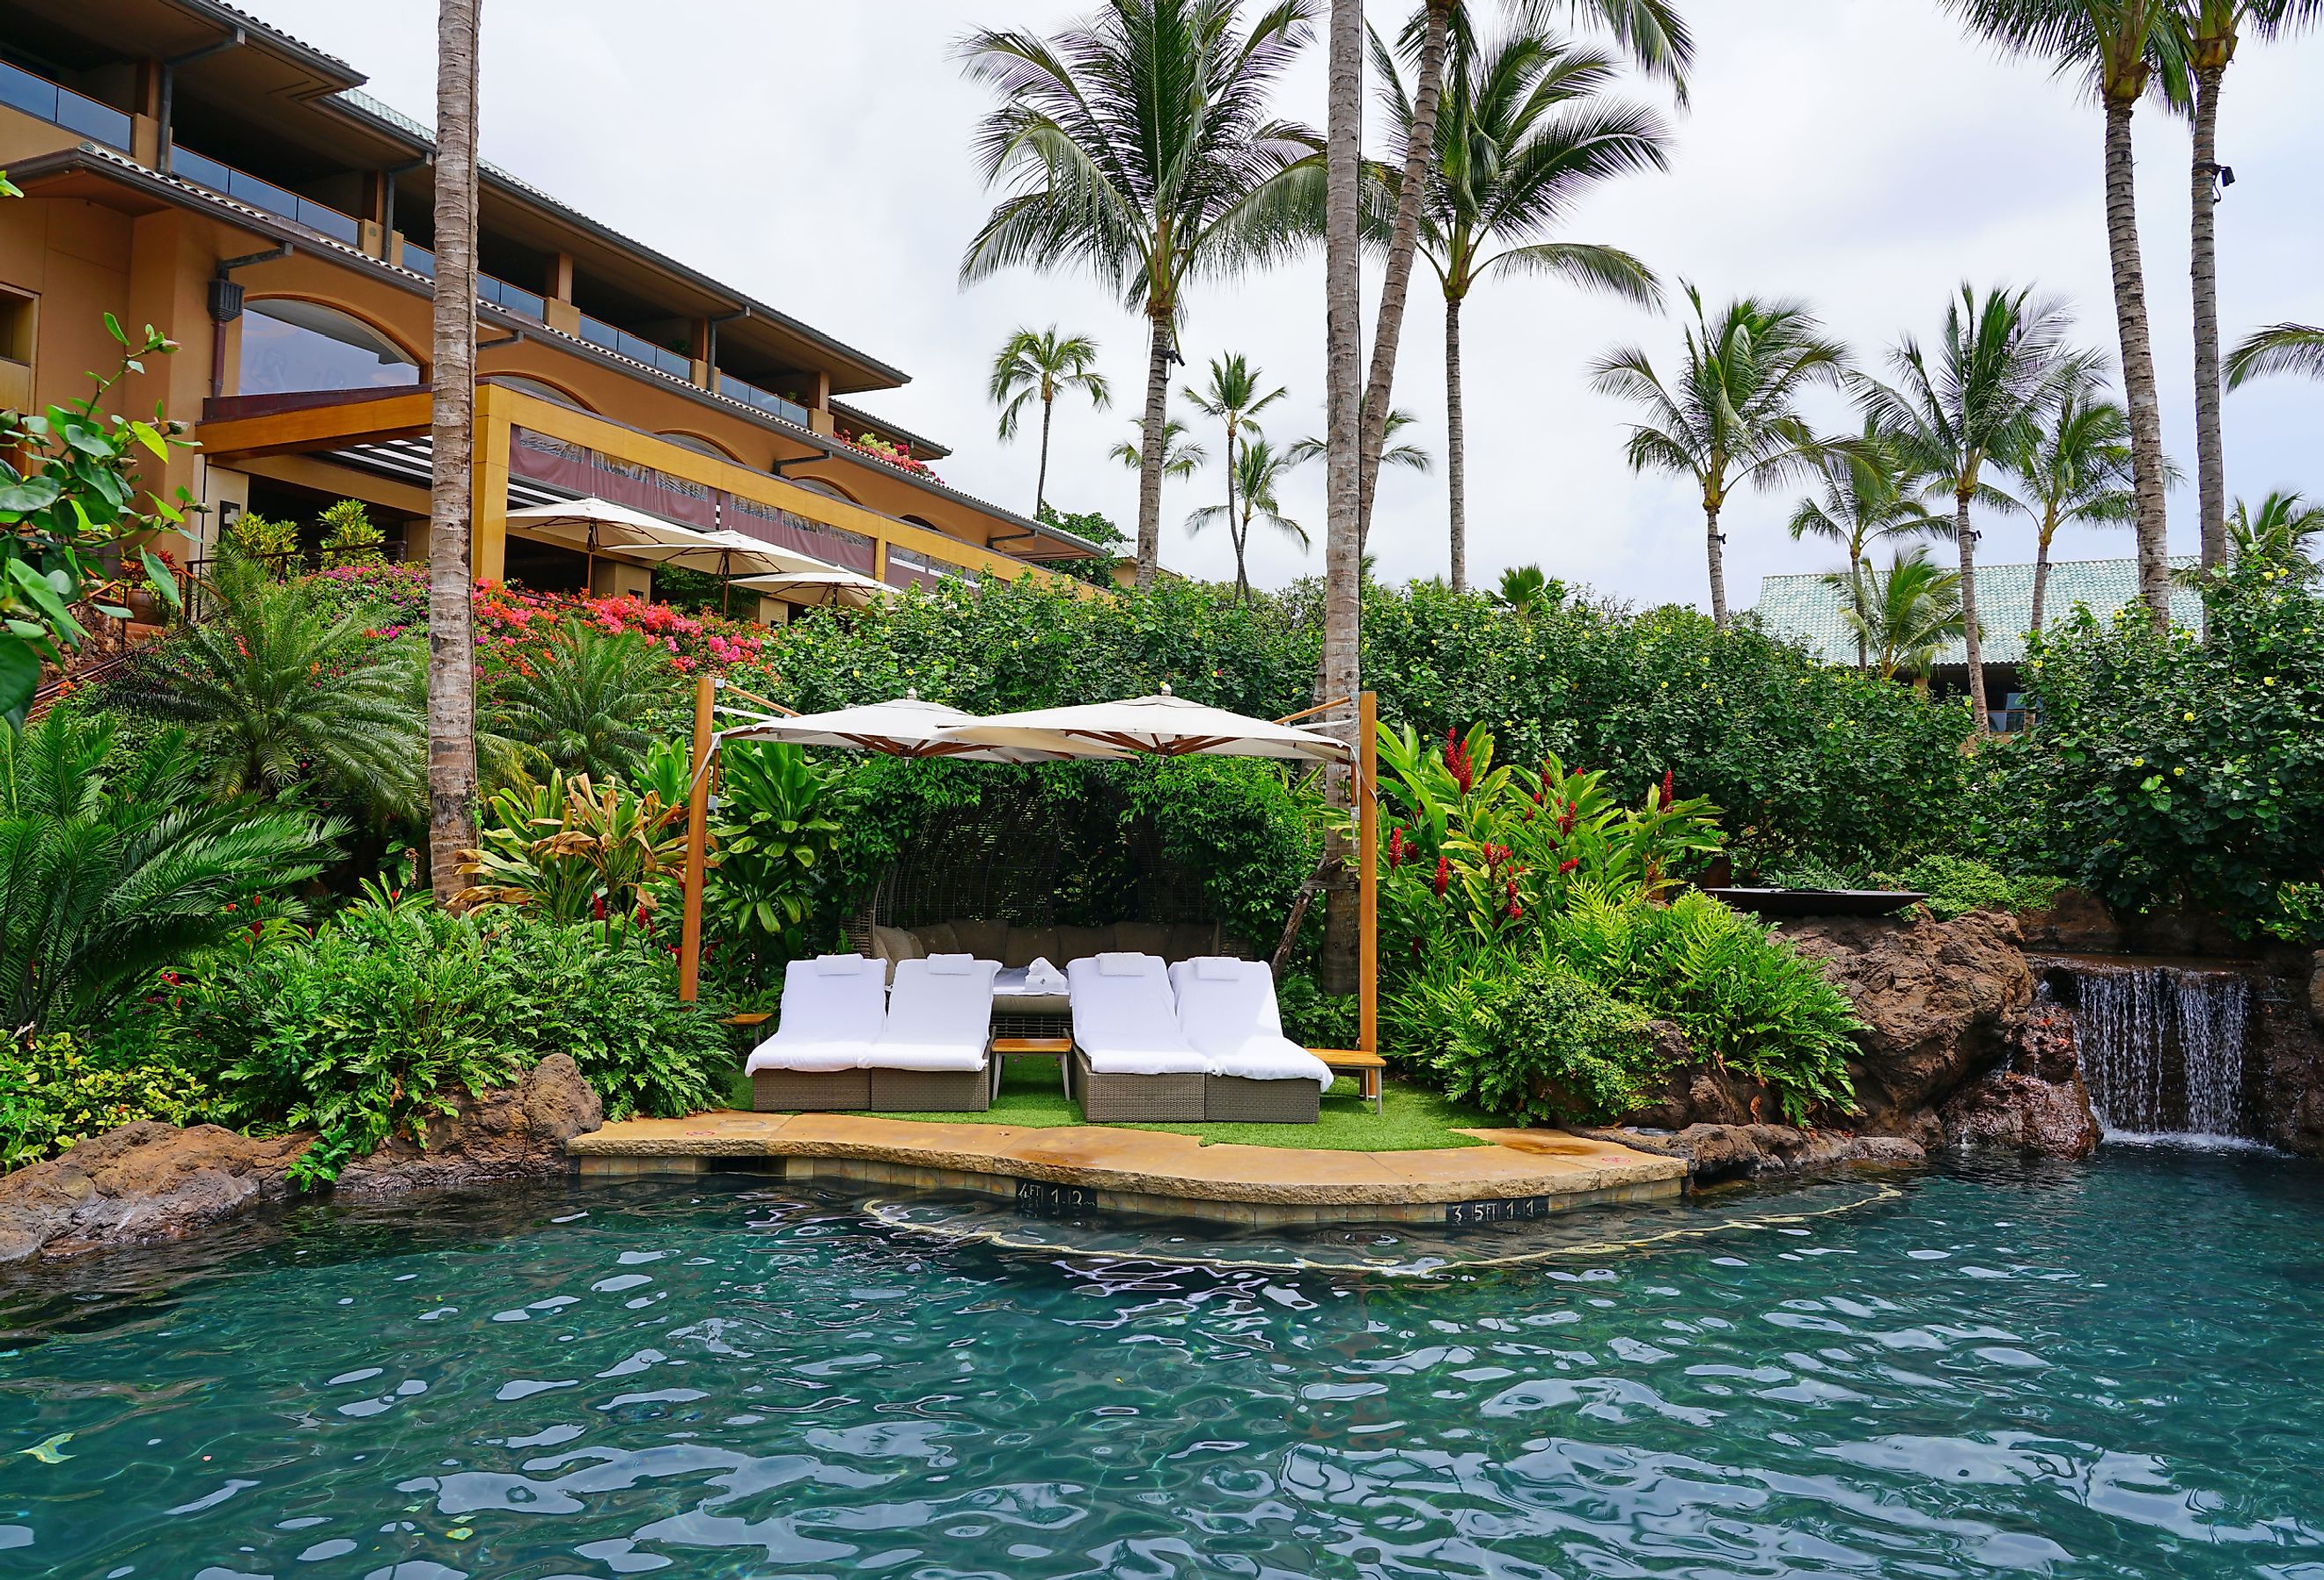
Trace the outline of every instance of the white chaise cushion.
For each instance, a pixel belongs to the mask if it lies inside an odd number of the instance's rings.
[[[1266,962],[1209,956],[1178,963],[1169,970],[1180,1026],[1189,1044],[1208,1060],[1208,1073],[1252,1079],[1314,1079],[1327,1092],[1335,1079],[1322,1059],[1284,1037],[1270,968]]]
[[[792,961],[787,966],[778,1030],[753,1050],[746,1062],[746,1071],[783,1070],[820,1073],[862,1067],[870,1045],[881,1032],[886,1012],[885,964],[854,954]]]
[[[1208,1074],[1209,1061],[1191,1046],[1181,1033],[1164,963],[1157,956],[1139,955],[1102,955],[1071,961],[1066,967],[1074,1037],[1095,1071],[1107,1075]]]
[[[985,1068],[998,963],[964,955],[939,955],[921,960],[899,962],[884,1026],[863,1057],[871,1068],[929,1072],[972,1071]]]

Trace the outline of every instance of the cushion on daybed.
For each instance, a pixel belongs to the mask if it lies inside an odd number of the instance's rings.
[[[1067,966],[1074,1037],[1088,1057],[1093,1069],[1104,1074],[1147,1075],[1209,1073],[1209,1059],[1191,1047],[1180,1034],[1164,963],[1154,956],[1116,954],[1072,961]]]
[[[984,1068],[992,1009],[992,984],[999,963],[954,954],[899,963],[884,1027],[864,1054],[864,1064],[871,1068],[919,1071],[977,1070]]]
[[[1314,1079],[1327,1092],[1334,1077],[1321,1059],[1284,1037],[1271,972],[1267,962],[1204,956],[1169,967],[1180,1026],[1189,1044],[1211,1061],[1208,1073],[1252,1079]]]
[[[864,1053],[881,1030],[887,1011],[884,965],[855,954],[797,960],[788,964],[777,1030],[752,1052],[745,1070],[779,1069],[821,1071],[860,1067]]]

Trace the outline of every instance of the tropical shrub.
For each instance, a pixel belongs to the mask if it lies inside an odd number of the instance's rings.
[[[225,558],[243,560],[274,577],[294,576],[301,570],[300,530],[297,522],[266,517],[245,509],[226,526],[219,540]]]
[[[516,985],[498,1012],[499,1034],[527,1050],[528,1063],[559,1050],[573,1058],[614,1121],[643,1114],[676,1117],[717,1106],[734,1060],[715,1012],[679,1000],[672,954],[639,932],[620,932],[607,943],[589,930],[526,921],[508,929],[499,941],[510,955]]]
[[[1451,1095],[1498,1114],[1539,1123],[1595,1123],[1618,1117],[1638,1104],[1663,1073],[1646,1013],[1550,957],[1537,954],[1480,963],[1415,981],[1382,1005],[1399,1047],[1413,1049]]]
[[[167,732],[134,752],[115,750],[114,723],[102,714],[58,713],[22,730],[0,725],[0,1015],[8,1028],[79,1026],[99,1021],[123,997],[139,992],[159,966],[213,945],[247,924],[254,895],[291,893],[319,870],[346,826],[297,809],[207,793],[181,732]]]
[[[383,564],[384,533],[370,520],[366,506],[360,501],[343,498],[326,509],[318,519],[324,535],[321,546],[321,563],[327,569]]]
[[[690,614],[668,605],[650,603],[627,596],[606,598],[537,592],[493,583],[478,587],[472,598],[478,661],[488,679],[508,669],[521,674],[538,659],[547,640],[571,618],[609,635],[627,633],[669,655],[670,670],[678,674],[690,673],[706,664],[715,670],[758,661],[768,633],[754,624],[703,614]]]
[[[644,925],[659,903],[656,891],[682,870],[686,855],[685,805],[666,806],[653,790],[639,795],[618,782],[599,786],[585,774],[568,781],[553,772],[549,785],[505,789],[490,799],[480,847],[463,852],[462,873],[484,880],[456,896],[462,907],[484,910],[506,907],[537,910],[554,921],[595,919],[607,932],[633,919]]]
[[[94,1055],[73,1032],[56,1032],[23,1042],[0,1043],[0,1173],[59,1154],[84,1140],[135,1121],[151,1120],[182,1126],[205,1111],[210,1097],[200,1081],[169,1063],[115,1064]]]
[[[1757,874],[1758,882],[1767,886],[1810,890],[1908,890],[1926,893],[1925,910],[1939,919],[1950,919],[1978,910],[1996,910],[2016,914],[2041,910],[2051,903],[2066,882],[2061,878],[2008,873],[1976,857],[1931,854],[1894,873],[1809,858]]]
[[[853,796],[808,762],[802,749],[783,743],[744,739],[729,742],[721,752],[719,816],[713,828],[716,865],[705,893],[706,910],[723,946],[759,964],[761,975],[828,941],[828,929],[816,926],[825,896],[837,880],[829,864]]]
[[[1354,1049],[1360,1044],[1360,1010],[1357,996],[1324,993],[1313,977],[1302,972],[1287,972],[1277,984],[1277,1003],[1286,1038],[1301,1046],[1312,1049]]]
[[[429,576],[424,564],[350,564],[326,568],[306,581],[318,607],[340,613],[360,610],[370,622],[365,633],[377,639],[391,640],[410,630],[424,630],[428,621]]]
[[[2058,873],[2129,914],[2176,904],[2220,912],[2243,929],[2298,928],[2285,908],[2286,886],[2324,882],[2324,590],[2262,559],[2221,573],[2207,587],[2208,641],[2183,630],[2157,634],[2135,609],[2104,623],[2082,609],[2058,624],[2034,649],[2038,718],[2031,732],[1979,754],[1987,780],[1966,803],[1977,819],[1978,850],[2009,871]]]

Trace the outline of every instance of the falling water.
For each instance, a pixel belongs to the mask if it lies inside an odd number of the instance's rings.
[[[2073,969],[2078,993],[2077,1039],[2083,1071],[2100,1124],[2111,1135],[2185,1134],[2228,1138],[2248,1134],[2243,1113],[2246,1039],[2250,1007],[2250,984],[2233,973],[2168,966],[2110,966]]]

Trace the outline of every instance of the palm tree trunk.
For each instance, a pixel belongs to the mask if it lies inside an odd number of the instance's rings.
[[[1250,526],[1250,513],[1247,508],[1237,529],[1235,517],[1231,513],[1229,519],[1236,559],[1236,582],[1238,603],[1247,603],[1250,589],[1247,575],[1247,549]]]
[[[1460,320],[1461,300],[1449,293],[1445,300],[1445,370],[1447,412],[1447,474],[1449,502],[1450,575],[1452,589],[1458,594],[1467,589],[1465,500],[1465,423],[1462,387]]]
[[[2134,102],[2109,100],[2106,106],[2106,171],[2107,226],[2127,411],[2131,425],[2137,553],[2141,592],[2156,628],[2166,628],[2169,617],[2166,485],[2159,402],[2144,297],[2135,205],[2132,121]]]
[[[2053,504],[2045,508],[2044,522],[2037,538],[2037,552],[2032,587],[2028,633],[2038,637],[2043,628],[2046,597],[2046,585],[2050,570],[2050,553],[2057,522],[2057,509]]]
[[[1050,447],[1054,399],[1054,392],[1045,393],[1043,399],[1043,414],[1038,468],[1037,479],[1037,497],[1035,517],[1038,520],[1046,502],[1046,476]]]
[[[1325,237],[1327,527],[1321,702],[1346,698],[1349,705],[1327,716],[1353,747],[1357,712],[1352,701],[1360,685],[1360,644],[1361,541],[1360,511],[1360,245],[1359,204],[1362,94],[1362,19],[1360,0],[1332,0],[1328,26]],[[1326,993],[1350,993],[1357,990],[1359,910],[1349,836],[1335,829],[1325,854],[1340,857],[1339,873],[1326,894],[1326,937],[1318,974]],[[1341,808],[1351,807],[1349,772],[1340,768],[1327,776],[1326,793]]]
[[[1715,626],[1723,631],[1729,625],[1723,568],[1723,534],[1720,531],[1720,506],[1706,504],[1706,540],[1710,589]]]
[[[1974,556],[1976,538],[1971,527],[1972,487],[1957,490],[1955,525],[1960,555],[1961,584],[1960,590],[1969,690],[1974,715],[1974,730],[1980,735],[1989,732],[1990,725],[1987,692],[1982,668],[1982,651],[1978,613]]]
[[[2226,558],[2226,488],[2224,476],[2216,234],[2218,106],[2227,67],[2207,63],[2198,68],[2191,175],[2191,270],[2195,342],[2196,411],[2202,566],[2207,570],[2220,565]]]
[[[1360,420],[1358,530],[1360,543],[1368,539],[1376,487],[1391,410],[1393,378],[1416,248],[1419,217],[1434,158],[1434,133],[1439,107],[1449,27],[1456,0],[1428,0],[1410,132],[1395,220],[1383,268],[1381,294]]]
[[[1858,601],[1862,602],[1863,577],[1862,550],[1859,545],[1852,541],[1849,547],[1850,561],[1849,571],[1851,587],[1856,589]],[[1869,669],[1869,655],[1866,632],[1859,623],[1857,633],[1859,675],[1864,673]]]
[[[1235,422],[1231,414],[1225,424],[1224,447],[1226,460],[1226,518],[1231,532],[1238,522],[1236,490]],[[1238,542],[1238,584],[1241,583],[1241,545]],[[1240,522],[1247,535],[1248,520]]]
[[[440,0],[433,242],[437,261],[432,291],[431,442],[428,707],[430,882],[438,901],[447,905],[462,887],[459,852],[475,845],[474,803],[476,785],[471,532],[475,383],[475,143],[480,0]]]
[[[1150,345],[1148,379],[1141,439],[1139,505],[1137,543],[1136,587],[1142,591],[1152,586],[1158,566],[1158,548],[1168,375],[1173,344],[1168,313],[1149,308]]]

